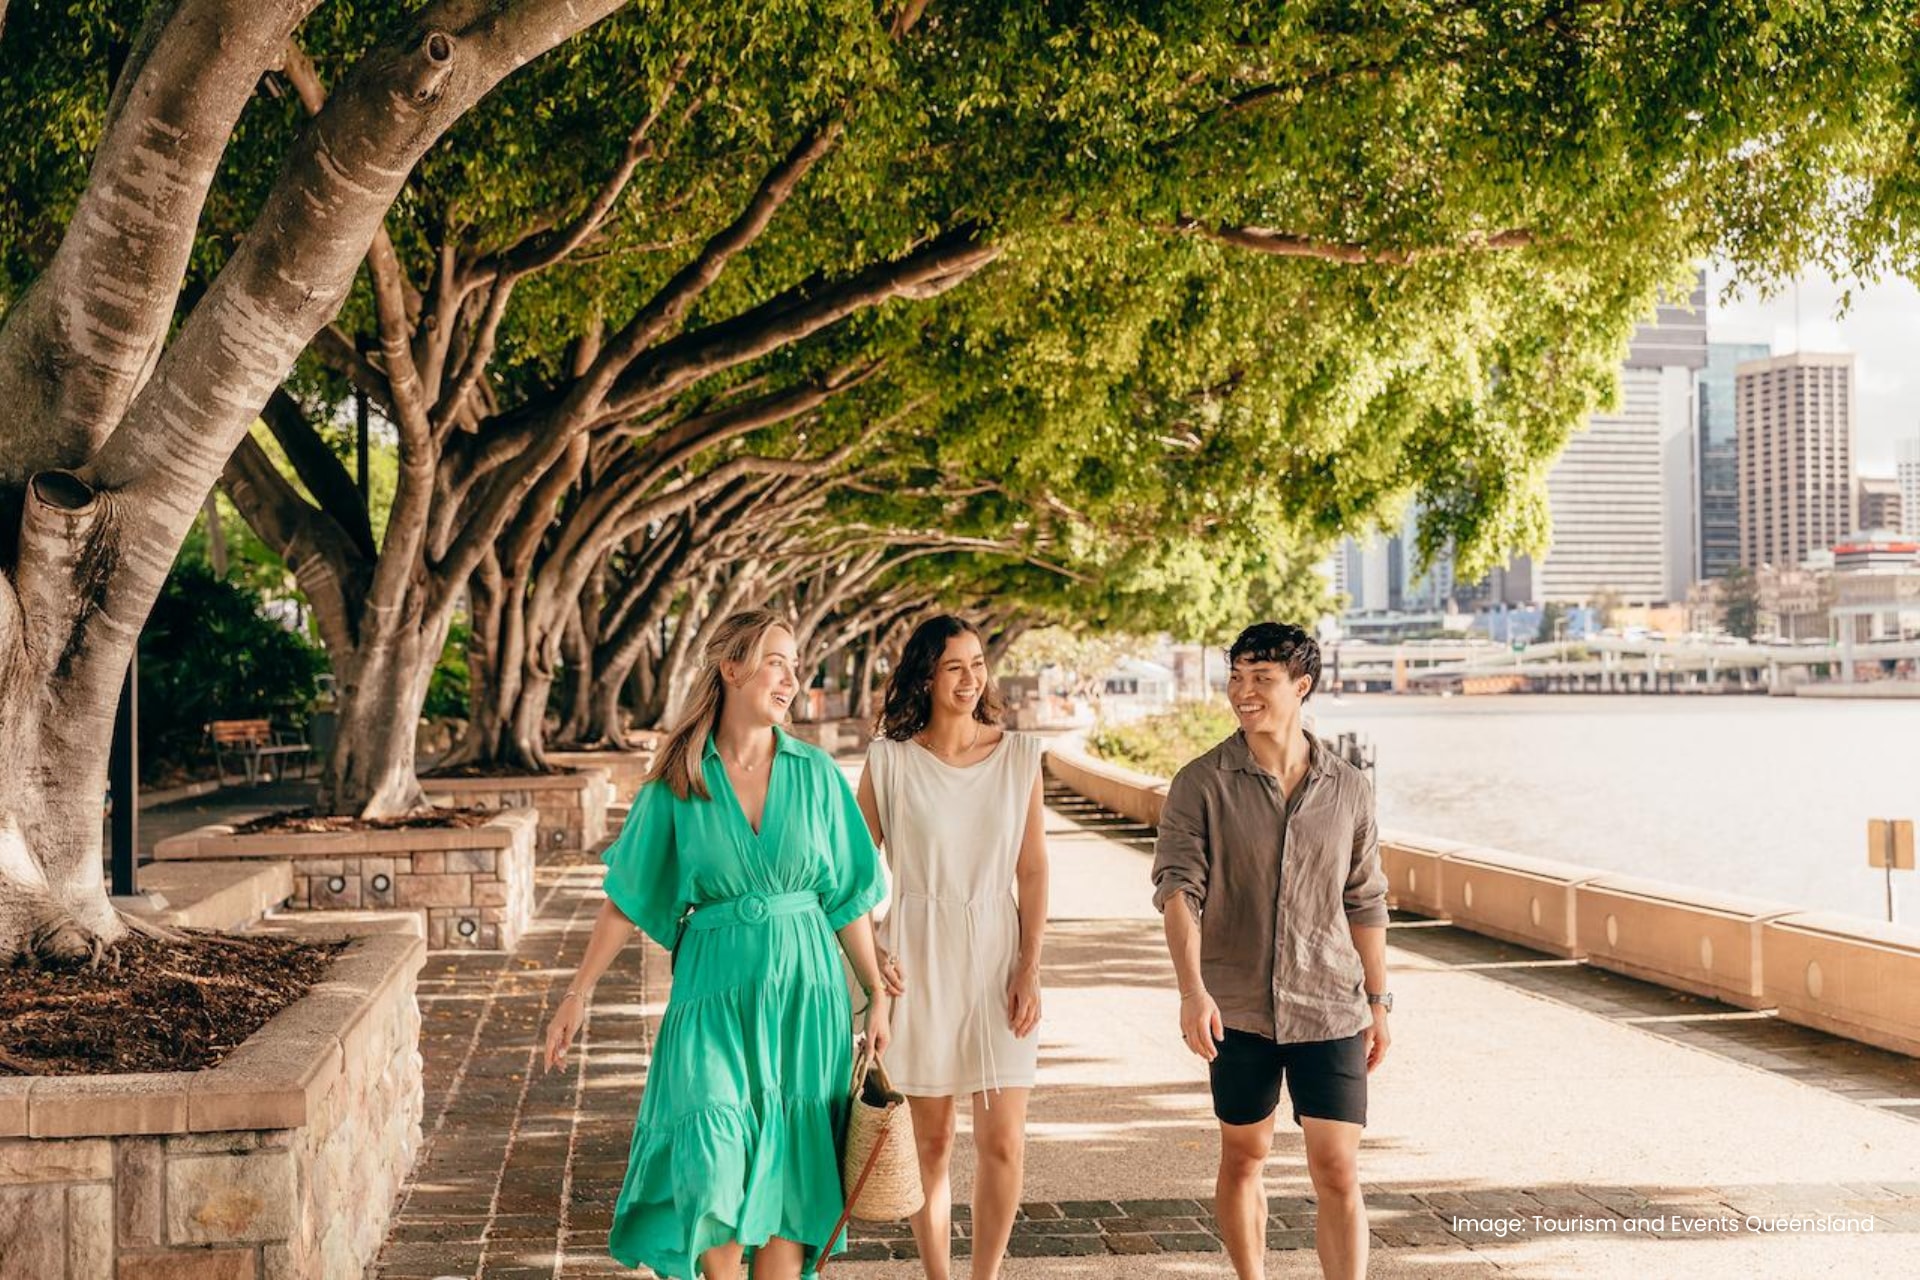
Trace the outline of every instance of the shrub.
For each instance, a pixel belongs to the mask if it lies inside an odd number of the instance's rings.
[[[268,614],[264,600],[252,589],[215,578],[205,566],[188,562],[176,567],[155,605],[139,643],[139,736],[143,778],[162,779],[190,763],[211,758],[204,726],[214,719],[269,719],[294,728],[303,728],[317,696],[317,677],[327,667],[324,651]]]
[[[1174,709],[1124,724],[1102,724],[1088,734],[1087,745],[1094,754],[1124,767],[1169,779],[1179,768],[1232,734],[1238,726],[1236,717],[1222,700],[1206,700],[1178,704]]]

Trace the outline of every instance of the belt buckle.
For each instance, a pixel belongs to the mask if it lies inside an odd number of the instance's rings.
[[[750,924],[758,924],[767,919],[770,914],[770,907],[766,895],[758,892],[743,895],[737,900],[736,911],[739,919]]]

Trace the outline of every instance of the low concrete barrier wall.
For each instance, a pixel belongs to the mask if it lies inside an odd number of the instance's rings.
[[[1380,849],[1383,869],[1389,881],[1388,899],[1391,906],[1434,918],[1446,918],[1447,912],[1444,890],[1445,855],[1467,848],[1463,843],[1398,832],[1382,833]]]
[[[1789,905],[1604,872],[1598,869],[1397,831],[1382,834],[1381,855],[1393,906],[1530,948],[1748,1009],[1776,1009],[1782,1019],[1920,1058],[1920,931],[1837,913],[1799,912]],[[1102,807],[1149,826],[1158,825],[1166,781],[1097,760],[1070,738],[1047,748],[1046,768],[1061,784]]]
[[[1157,827],[1166,795],[1166,780],[1101,761],[1078,749],[1075,743],[1048,746],[1044,757],[1047,771],[1064,785],[1089,800],[1144,825]]]
[[[1771,920],[1763,926],[1762,949],[1764,996],[1783,1019],[1910,1055],[1920,1056],[1920,930],[1876,923],[1837,913],[1807,912]]]
[[[1464,928],[1565,958],[1582,958],[1575,916],[1575,889],[1602,873],[1583,866],[1488,849],[1469,848],[1444,855],[1443,892],[1446,918]]]
[[[1625,876],[1602,876],[1575,889],[1579,941],[1589,964],[1748,1009],[1763,1009],[1770,1005],[1763,992],[1761,954],[1764,923],[1794,911],[1793,906]]]

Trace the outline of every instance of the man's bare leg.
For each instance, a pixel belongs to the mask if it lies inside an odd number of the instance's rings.
[[[1302,1121],[1309,1175],[1316,1193],[1316,1250],[1326,1280],[1362,1280],[1367,1271],[1369,1254],[1369,1229],[1358,1173],[1358,1157],[1363,1125],[1303,1116]]]
[[[1263,1175],[1273,1139],[1274,1119],[1271,1114],[1266,1119],[1245,1126],[1221,1123],[1222,1149],[1216,1188],[1216,1216],[1220,1231],[1238,1280],[1263,1280],[1266,1250],[1267,1204]]]

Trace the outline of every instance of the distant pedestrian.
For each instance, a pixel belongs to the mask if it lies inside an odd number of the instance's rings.
[[[1212,1098],[1223,1141],[1216,1190],[1216,1216],[1237,1276],[1253,1280],[1264,1275],[1267,1212],[1263,1179],[1283,1080],[1303,1136],[1316,1202],[1316,1244],[1322,1271],[1329,1280],[1358,1280],[1368,1269],[1368,1227],[1357,1169],[1371,1073],[1390,1044],[1385,935],[1388,916],[1371,786],[1360,772],[1303,729],[1300,716],[1320,677],[1319,645],[1299,627],[1263,622],[1243,630],[1230,649],[1229,697],[1240,730],[1180,771],[1169,786],[1159,827],[1153,881],[1181,994],[1180,1031],[1190,1049],[1209,1063]]]
[[[1039,739],[1005,729],[978,631],[958,617],[944,614],[918,626],[890,676],[878,728],[858,790],[860,804],[893,872],[893,894],[879,925],[880,944],[906,982],[893,1013],[889,1071],[896,1088],[909,1097],[926,1203],[911,1223],[928,1280],[947,1280],[950,1266],[951,1162],[957,1100],[971,1096],[976,1163],[971,1243],[974,1280],[997,1280],[1023,1187],[1026,1106],[1036,1073],[1041,996],[1039,976],[1048,887]]]
[[[547,1068],[562,1064],[596,983],[638,927],[676,955],[670,997],[654,1043],[624,1183],[614,1210],[609,1252],[620,1262],[678,1279],[736,1280],[746,1259],[756,1280],[790,1280],[814,1269],[843,1208],[837,1142],[847,1109],[853,1061],[851,1006],[840,959],[842,949],[870,996],[865,1030],[875,1050],[888,1045],[890,996],[882,986],[868,913],[885,891],[878,857],[849,784],[829,756],[778,729],[801,685],[793,633],[775,614],[755,610],[726,618],[709,645],[690,712],[668,737],[618,839],[604,853],[606,896],[583,959],[547,1028]]]

